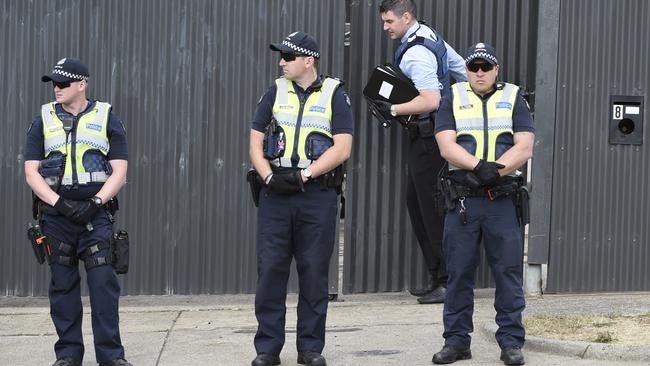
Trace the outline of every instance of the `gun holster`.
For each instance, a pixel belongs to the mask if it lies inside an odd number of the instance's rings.
[[[455,202],[458,198],[458,194],[454,184],[449,176],[448,163],[445,163],[438,172],[437,177],[435,193],[435,200],[434,202],[437,215],[443,216],[446,212],[455,210]]]
[[[43,264],[47,258],[48,262],[51,255],[51,248],[46,236],[43,235],[38,224],[34,224],[30,223],[27,230],[27,236],[32,248],[37,261],[39,264]]]
[[[263,185],[262,179],[255,169],[250,169],[247,173],[247,179],[251,192],[252,199],[255,207],[259,207],[259,197],[261,189]]]

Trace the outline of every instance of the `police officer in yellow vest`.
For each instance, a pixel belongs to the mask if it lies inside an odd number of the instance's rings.
[[[57,63],[51,73],[42,77],[42,82],[52,82],[56,101],[42,105],[40,114],[32,123],[28,131],[25,148],[25,178],[36,198],[36,213],[51,249],[49,256],[51,279],[49,287],[50,313],[59,338],[54,347],[56,357],[55,366],[70,366],[81,365],[84,357],[84,343],[82,337],[82,306],[80,292],[79,260],[84,262],[92,310],[91,314],[96,360],[102,366],[128,366],[120,339],[118,306],[120,287],[111,259],[109,241],[113,234],[111,213],[105,208],[126,182],[128,156],[126,134],[122,122],[112,114],[110,104],[86,99],[86,92],[89,81],[88,68],[78,59],[64,58]]]
[[[259,100],[254,116],[250,136],[250,158],[264,185],[260,191],[257,230],[257,250],[258,276],[255,305],[258,328],[254,341],[257,356],[252,362],[253,366],[278,365],[285,338],[286,293],[291,261],[295,258],[299,281],[297,336],[298,363],[317,366],[326,365],[323,352],[328,298],[328,274],[329,262],[335,243],[335,231],[337,215],[337,194],[340,190],[342,181],[342,165],[350,156],[353,128],[350,102],[339,79],[319,76],[317,68],[320,56],[319,45],[313,37],[303,32],[293,32],[280,43],[270,45],[271,50],[280,52],[279,64],[283,73]]]
[[[444,191],[452,204],[445,217],[443,242],[449,276],[447,296],[443,313],[445,344],[441,351],[435,354],[432,361],[438,364],[446,364],[471,357],[469,333],[473,331],[473,292],[475,271],[479,262],[479,244],[483,241],[496,286],[495,300],[496,320],[499,327],[495,337],[501,349],[501,359],[507,365],[520,365],[525,362],[521,351],[525,335],[521,314],[525,306],[522,283],[523,249],[521,227],[516,202],[521,193],[519,168],[532,156],[534,136],[533,121],[526,102],[519,94],[519,87],[510,83],[496,82],[500,66],[494,48],[484,43],[479,43],[469,49],[465,60],[469,82],[458,83],[452,86],[452,96],[443,100],[436,121],[435,132],[442,156],[448,162],[450,170],[446,180],[451,188]]]

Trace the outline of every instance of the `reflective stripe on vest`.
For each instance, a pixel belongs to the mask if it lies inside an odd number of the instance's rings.
[[[292,82],[280,77],[276,82],[277,90],[272,112],[274,117],[285,136],[285,149],[281,157],[270,161],[272,165],[279,167],[292,167],[291,158],[294,152],[295,139],[298,138],[297,153],[299,157],[298,168],[307,168],[313,161],[307,158],[307,137],[313,133],[320,133],[332,139],[331,118],[332,114],[331,101],[336,88],[340,85],[340,81],[332,78],[325,78],[320,89],[309,94],[302,110],[302,118],[299,128],[297,128],[298,119],[300,114],[301,104]]]
[[[108,117],[111,107],[110,103],[96,102],[93,108],[79,118],[76,128],[76,161],[72,163],[70,151],[71,137],[69,135],[66,147],[66,135],[63,129],[63,123],[56,113],[55,108],[55,103],[44,104],[41,109],[41,114],[43,122],[44,146],[44,153],[46,158],[52,152],[57,151],[63,154],[67,154],[64,174],[62,184],[67,185],[73,183],[72,172],[73,163],[76,168],[78,176],[78,183],[83,184],[106,181],[107,177],[106,172],[87,172],[83,164],[83,157],[86,152],[92,150],[99,150],[105,157],[109,150],[109,142],[107,132]]]
[[[487,100],[484,111],[483,105],[484,101],[473,92],[468,82],[461,82],[452,85],[453,103],[453,112],[456,123],[457,141],[462,138],[471,137],[473,143],[474,151],[472,151],[466,146],[461,145],[478,159],[484,159],[488,161],[496,161],[497,139],[501,134],[514,134],[512,117],[514,107],[518,93],[519,87],[513,84],[505,83],[504,87],[495,91]],[[455,170],[460,169],[450,164],[448,169]]]

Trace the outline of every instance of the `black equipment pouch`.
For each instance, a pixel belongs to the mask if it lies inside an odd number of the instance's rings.
[[[105,210],[112,216],[114,216],[119,209],[119,202],[117,196],[114,196],[107,202],[104,205]]]
[[[322,190],[333,188],[336,189],[338,195],[342,193],[342,186],[346,176],[346,169],[345,162],[332,170],[316,178]]]
[[[54,153],[39,162],[38,173],[43,177],[46,182],[54,191],[58,191],[65,169],[66,155],[59,153]]]
[[[308,159],[312,160],[316,160],[328,149],[333,146],[333,139],[321,133],[316,132],[312,132],[307,136],[306,140],[307,144],[306,149],[306,155]]]
[[[283,156],[285,150],[286,144],[286,137],[282,128],[278,124],[275,118],[272,118],[266,128],[263,141],[263,151],[264,157],[268,160],[273,160]]]
[[[516,181],[513,182],[492,187],[486,189],[487,196],[490,200],[494,200],[501,197],[509,197],[507,196],[513,197],[516,201],[516,196],[517,196],[520,184]]]
[[[515,203],[517,209],[517,213],[520,221],[521,226],[525,226],[525,225],[530,223],[530,199],[528,187],[524,185],[521,185],[518,190]]]
[[[51,248],[46,236],[44,236],[41,232],[39,224],[28,223],[27,236],[32,248],[37,261],[39,264],[43,264],[48,257],[48,263],[51,255]]]
[[[111,241],[112,263],[114,267],[117,274],[125,274],[128,272],[129,264],[129,240],[128,233],[124,230],[120,230],[116,233],[114,233]]]
[[[250,187],[252,199],[255,207],[259,207],[259,197],[261,189],[263,184],[260,176],[255,169],[250,169],[247,173],[247,180]]]

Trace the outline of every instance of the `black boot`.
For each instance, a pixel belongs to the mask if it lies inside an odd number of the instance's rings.
[[[54,364],[51,366],[80,366],[81,364],[73,359],[72,357],[63,357],[61,358],[56,360]]]
[[[424,296],[417,299],[418,303],[423,304],[431,304],[444,303],[446,297],[447,289],[444,287],[440,286],[428,294]]]
[[[306,351],[304,352],[299,352],[297,360],[297,364],[303,364],[309,366],[326,366],[327,364],[325,359],[320,353],[312,351]]]
[[[255,359],[251,362],[251,366],[270,366],[279,365],[281,362],[279,357],[269,354],[262,353],[257,355]]]
[[[429,275],[428,281],[426,285],[422,288],[414,289],[409,290],[409,293],[413,296],[421,297],[435,290],[437,286],[437,281],[434,280],[434,276],[433,275]]]
[[[471,352],[469,348],[463,349],[458,349],[451,346],[444,345],[440,352],[433,355],[432,362],[436,364],[447,364],[452,363],[458,360],[464,360],[472,358]]]
[[[505,365],[524,365],[525,363],[524,357],[522,352],[520,348],[514,347],[507,347],[502,349],[500,359],[503,361]]]

